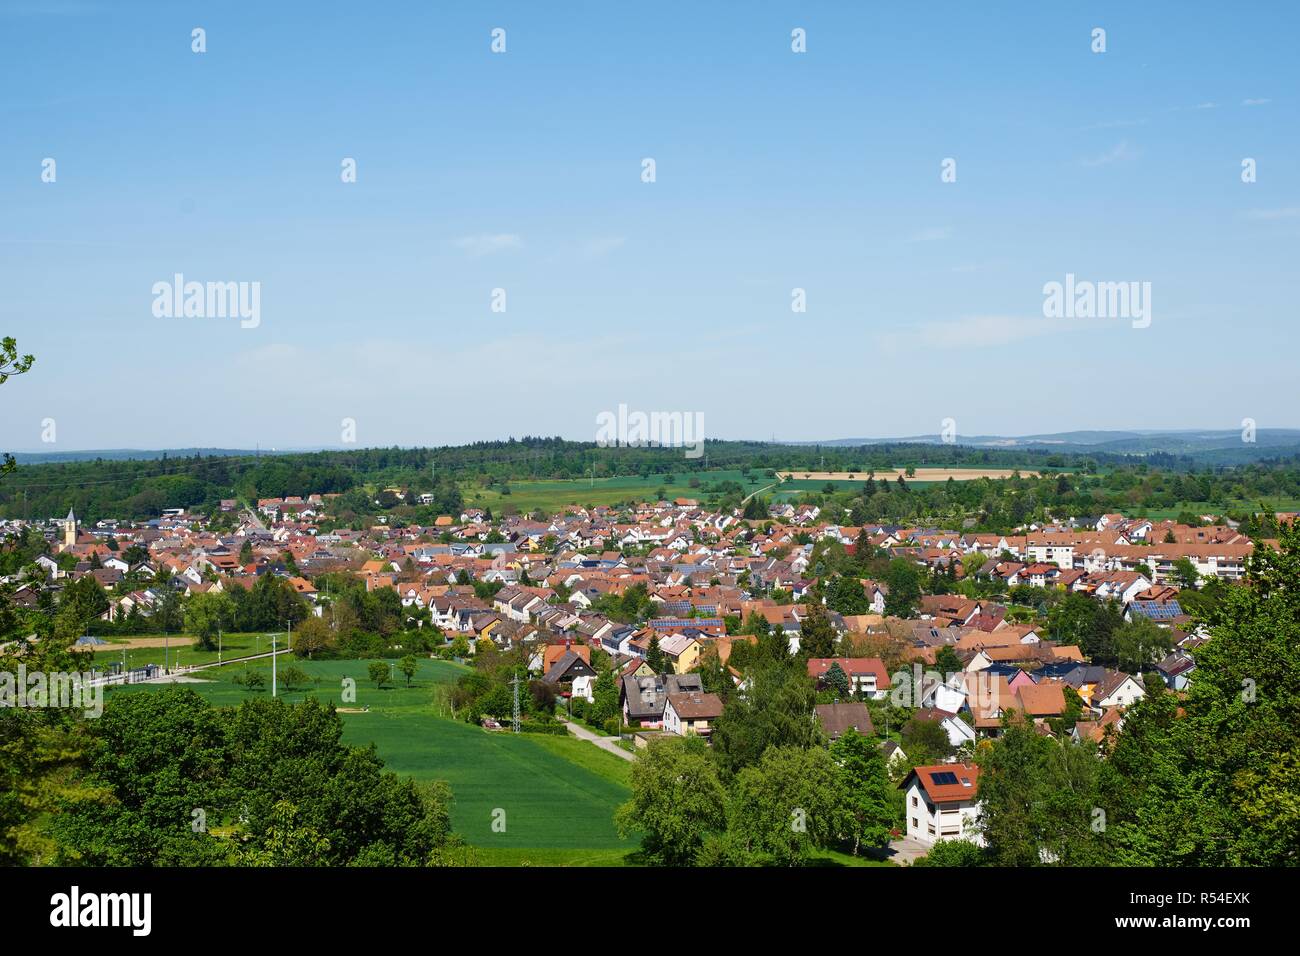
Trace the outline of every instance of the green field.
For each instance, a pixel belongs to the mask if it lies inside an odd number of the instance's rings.
[[[462,484],[462,493],[468,506],[491,508],[495,515],[510,507],[525,513],[538,508],[550,514],[565,506],[611,505],[623,502],[653,500],[659,488],[665,489],[669,498],[683,497],[701,499],[706,496],[704,486],[725,481],[734,481],[748,494],[775,483],[775,479],[766,477],[766,472],[754,468],[748,481],[739,470],[719,470],[701,471],[684,458],[681,470],[671,475],[631,476],[608,478],[565,480],[509,481],[510,495],[503,495],[496,488],[486,489],[473,482]],[[691,477],[699,479],[700,487],[690,487]],[[666,477],[673,477],[676,481],[666,482]]]
[[[188,635],[174,635],[171,647],[123,647],[129,637],[104,637],[110,644],[93,649],[98,666],[122,662],[124,653],[128,668],[139,667],[149,664],[163,664],[166,655],[173,666],[217,663],[219,651],[215,648],[209,651],[198,648],[196,644],[178,644],[177,640],[198,640]],[[221,660],[243,657],[271,650],[271,636],[261,633],[234,633],[222,635],[221,644]],[[161,640],[161,635],[148,634],[137,636]],[[284,648],[284,634],[276,638],[279,647]]]
[[[310,695],[345,708],[369,708],[368,712],[342,712],[345,742],[358,745],[374,744],[389,769],[422,780],[444,780],[451,785],[455,800],[452,811],[454,829],[471,844],[485,849],[484,862],[525,862],[531,854],[537,864],[582,861],[605,864],[636,849],[637,841],[620,839],[611,822],[614,809],[627,798],[628,763],[576,739],[489,732],[439,714],[439,686],[452,683],[465,669],[453,663],[423,659],[411,689],[398,671],[398,686],[379,691],[367,678],[368,661],[295,662],[319,682],[308,689],[281,693],[285,700],[298,701]],[[206,682],[184,684],[217,705],[234,705],[255,694],[229,680],[245,668],[238,664],[195,673]],[[356,680],[356,703],[341,702],[342,678]],[[110,689],[109,693],[155,692],[168,685],[152,684]],[[493,832],[493,813],[504,810],[505,832]],[[269,678],[270,664],[258,661],[257,668]]]
[[[1291,512],[1300,511],[1300,498],[1291,498],[1278,496],[1266,497],[1260,499],[1228,499],[1226,506],[1205,501],[1193,502],[1182,502],[1170,508],[1159,508],[1139,509],[1142,516],[1154,521],[1174,519],[1181,513],[1188,512],[1195,514],[1211,514],[1218,515],[1227,512],[1258,511],[1261,501],[1266,510],[1276,512]]]

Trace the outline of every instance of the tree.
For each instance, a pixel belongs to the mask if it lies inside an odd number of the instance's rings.
[[[31,354],[19,356],[15,339],[11,337],[5,337],[0,342],[0,385],[4,384],[11,376],[23,374],[29,371],[35,359]],[[5,452],[3,461],[0,465],[0,478],[11,473],[17,468],[15,461],[11,454]]]
[[[726,792],[704,742],[697,737],[680,740],[656,740],[642,751],[631,769],[631,798],[616,810],[614,821],[623,837],[640,832],[642,852],[647,861],[657,865],[680,866],[693,863],[707,836],[725,826]]]
[[[1132,621],[1123,624],[1115,630],[1113,639],[1116,657],[1121,669],[1132,672],[1141,672],[1150,668],[1152,664],[1169,653],[1172,646],[1172,634],[1168,629],[1161,627],[1145,616],[1135,615]]]
[[[844,784],[848,834],[853,842],[853,854],[857,854],[860,846],[881,847],[887,845],[896,816],[894,793],[883,754],[873,741],[850,728],[830,745],[830,753],[837,764]]]
[[[198,637],[200,648],[209,649],[216,647],[216,636],[219,630],[229,629],[234,618],[235,606],[229,595],[223,592],[210,591],[194,595],[187,600],[184,610],[184,628],[190,633]]]
[[[976,575],[986,562],[988,558],[982,553],[975,550],[964,555],[961,562],[965,578],[972,578]]]
[[[963,671],[963,665],[954,648],[950,645],[942,645],[935,655],[935,668],[940,674],[947,675]]]
[[[647,651],[646,662],[647,664],[655,674],[664,674],[667,669],[667,665],[665,655],[661,649],[658,634],[656,633],[651,636],[650,644]]]
[[[856,615],[871,613],[871,605],[861,581],[855,577],[837,576],[828,583],[826,590],[826,603],[833,610],[841,614]]]
[[[1287,866],[1300,861],[1300,720],[1300,580],[1300,528],[1293,524],[1280,530],[1280,551],[1258,545],[1247,564],[1244,586],[1229,587],[1203,620],[1211,638],[1196,650],[1197,670],[1186,695],[1150,694],[1126,712],[1123,728],[1103,766],[1103,790],[1110,820],[1107,833],[1121,864],[1159,866]]]
[[[978,795],[981,810],[976,825],[985,838],[989,861],[999,866],[1036,866],[1046,863],[1071,866],[1102,865],[1108,860],[1104,845],[1105,817],[1097,812],[1101,808],[1098,787],[1101,764],[1092,745],[1056,740],[1039,734],[1031,722],[1018,715],[1005,717],[1002,735],[980,753]]]
[[[724,770],[733,773],[758,761],[766,750],[776,747],[810,748],[819,745],[823,737],[814,715],[815,689],[804,663],[792,657],[784,661],[760,660],[750,667],[745,675],[751,685],[746,693],[735,695],[726,704],[715,725],[712,741],[715,755]]]
[[[288,665],[278,669],[277,680],[286,690],[292,690],[310,683],[310,677],[304,670],[296,665]]]
[[[838,699],[848,700],[851,696],[850,682],[847,675],[837,662],[833,662],[827,670],[822,679],[824,684],[835,691]]]
[[[785,746],[768,749],[758,763],[742,770],[734,781],[727,817],[728,830],[747,853],[783,866],[796,866],[805,862],[814,848],[830,846],[850,828],[849,800],[845,780],[828,751],[819,747],[811,749]]]
[[[372,661],[368,666],[368,677],[375,685],[377,689],[381,689],[389,682],[390,676],[390,669],[388,664],[383,661]]]
[[[312,659],[314,654],[326,650],[333,642],[334,635],[329,626],[322,617],[311,615],[301,622],[293,633],[293,651],[297,656]]]
[[[836,632],[831,622],[826,607],[818,603],[808,605],[808,613],[800,627],[800,654],[806,658],[824,658],[832,656],[835,648]]]
[[[262,671],[250,668],[247,668],[243,673],[232,678],[232,682],[243,687],[249,691],[254,691],[262,689],[266,683],[266,679]]]
[[[406,686],[409,688],[418,668],[417,660],[414,655],[408,654],[401,659],[398,665],[406,680]]]
[[[916,565],[904,558],[896,558],[889,563],[884,578],[887,586],[886,605],[886,614],[899,617],[909,617],[913,615],[920,598],[919,572]]]
[[[954,750],[947,732],[939,721],[912,717],[903,727],[900,735],[903,750],[915,766],[919,766],[941,762],[951,756]]]
[[[1200,574],[1193,563],[1187,557],[1180,557],[1172,563],[1172,576],[1180,588],[1194,588],[1198,586],[1201,578]]]

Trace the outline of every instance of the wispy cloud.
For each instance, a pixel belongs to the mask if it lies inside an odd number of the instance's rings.
[[[1241,105],[1245,107],[1264,105],[1272,102],[1271,98],[1248,98],[1243,100]]]
[[[1127,141],[1121,141],[1105,153],[1098,156],[1085,158],[1080,161],[1082,165],[1089,167],[1096,167],[1134,160],[1140,153],[1129,145]]]
[[[1149,120],[1145,118],[1139,119],[1126,119],[1102,121],[1086,126],[1080,128],[1080,131],[1085,131],[1120,128],[1128,128],[1144,126],[1148,124]]]
[[[1193,108],[1200,110],[1214,109],[1217,105],[1216,103],[1207,101],[1198,104]]]
[[[1293,206],[1268,209],[1256,209],[1248,211],[1245,215],[1247,219],[1259,221],[1270,221],[1292,219],[1300,217],[1300,206]]]
[[[476,256],[488,255],[521,248],[523,244],[520,236],[516,234],[484,234],[480,235],[463,237],[453,240],[453,245],[471,255]]]
[[[1077,320],[1049,320],[1041,316],[983,315],[972,315],[953,320],[934,321],[921,324],[914,328],[888,332],[879,337],[879,345],[883,351],[894,353],[918,350],[971,349],[1002,347],[1024,340],[1067,331],[1078,331],[1090,327],[1096,329],[1098,324]]]
[[[607,255],[625,245],[626,239],[622,237],[600,237],[585,241],[581,247],[581,254],[586,258],[597,258]]]
[[[953,234],[953,228],[946,226],[928,227],[917,230],[904,240],[909,243],[941,241],[951,238]]]

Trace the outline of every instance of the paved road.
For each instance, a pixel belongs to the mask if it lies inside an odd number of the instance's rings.
[[[563,721],[568,731],[578,738],[592,743],[604,750],[630,762],[635,759],[634,754],[620,747],[617,742],[617,737],[607,737],[598,735],[573,722]]]

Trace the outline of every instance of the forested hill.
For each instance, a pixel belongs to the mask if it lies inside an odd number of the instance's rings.
[[[54,517],[73,509],[86,521],[107,517],[137,520],[156,516],[167,507],[214,507],[222,498],[254,501],[258,498],[347,491],[360,485],[397,486],[434,494],[447,509],[459,502],[457,483],[472,479],[504,480],[599,478],[638,475],[683,475],[715,468],[852,472],[864,476],[872,470],[943,465],[1089,473],[1101,468],[1128,466],[1188,471],[1196,467],[1193,460],[1173,455],[1146,455],[1137,466],[1132,458],[1121,455],[1067,453],[1048,449],[986,449],[956,445],[874,444],[859,447],[773,444],[754,442],[709,441],[701,458],[686,458],[680,448],[607,448],[555,438],[528,438],[436,448],[380,448],[302,453],[168,456],[137,460],[102,459],[21,465],[15,473],[0,479],[0,515],[7,517]]]

